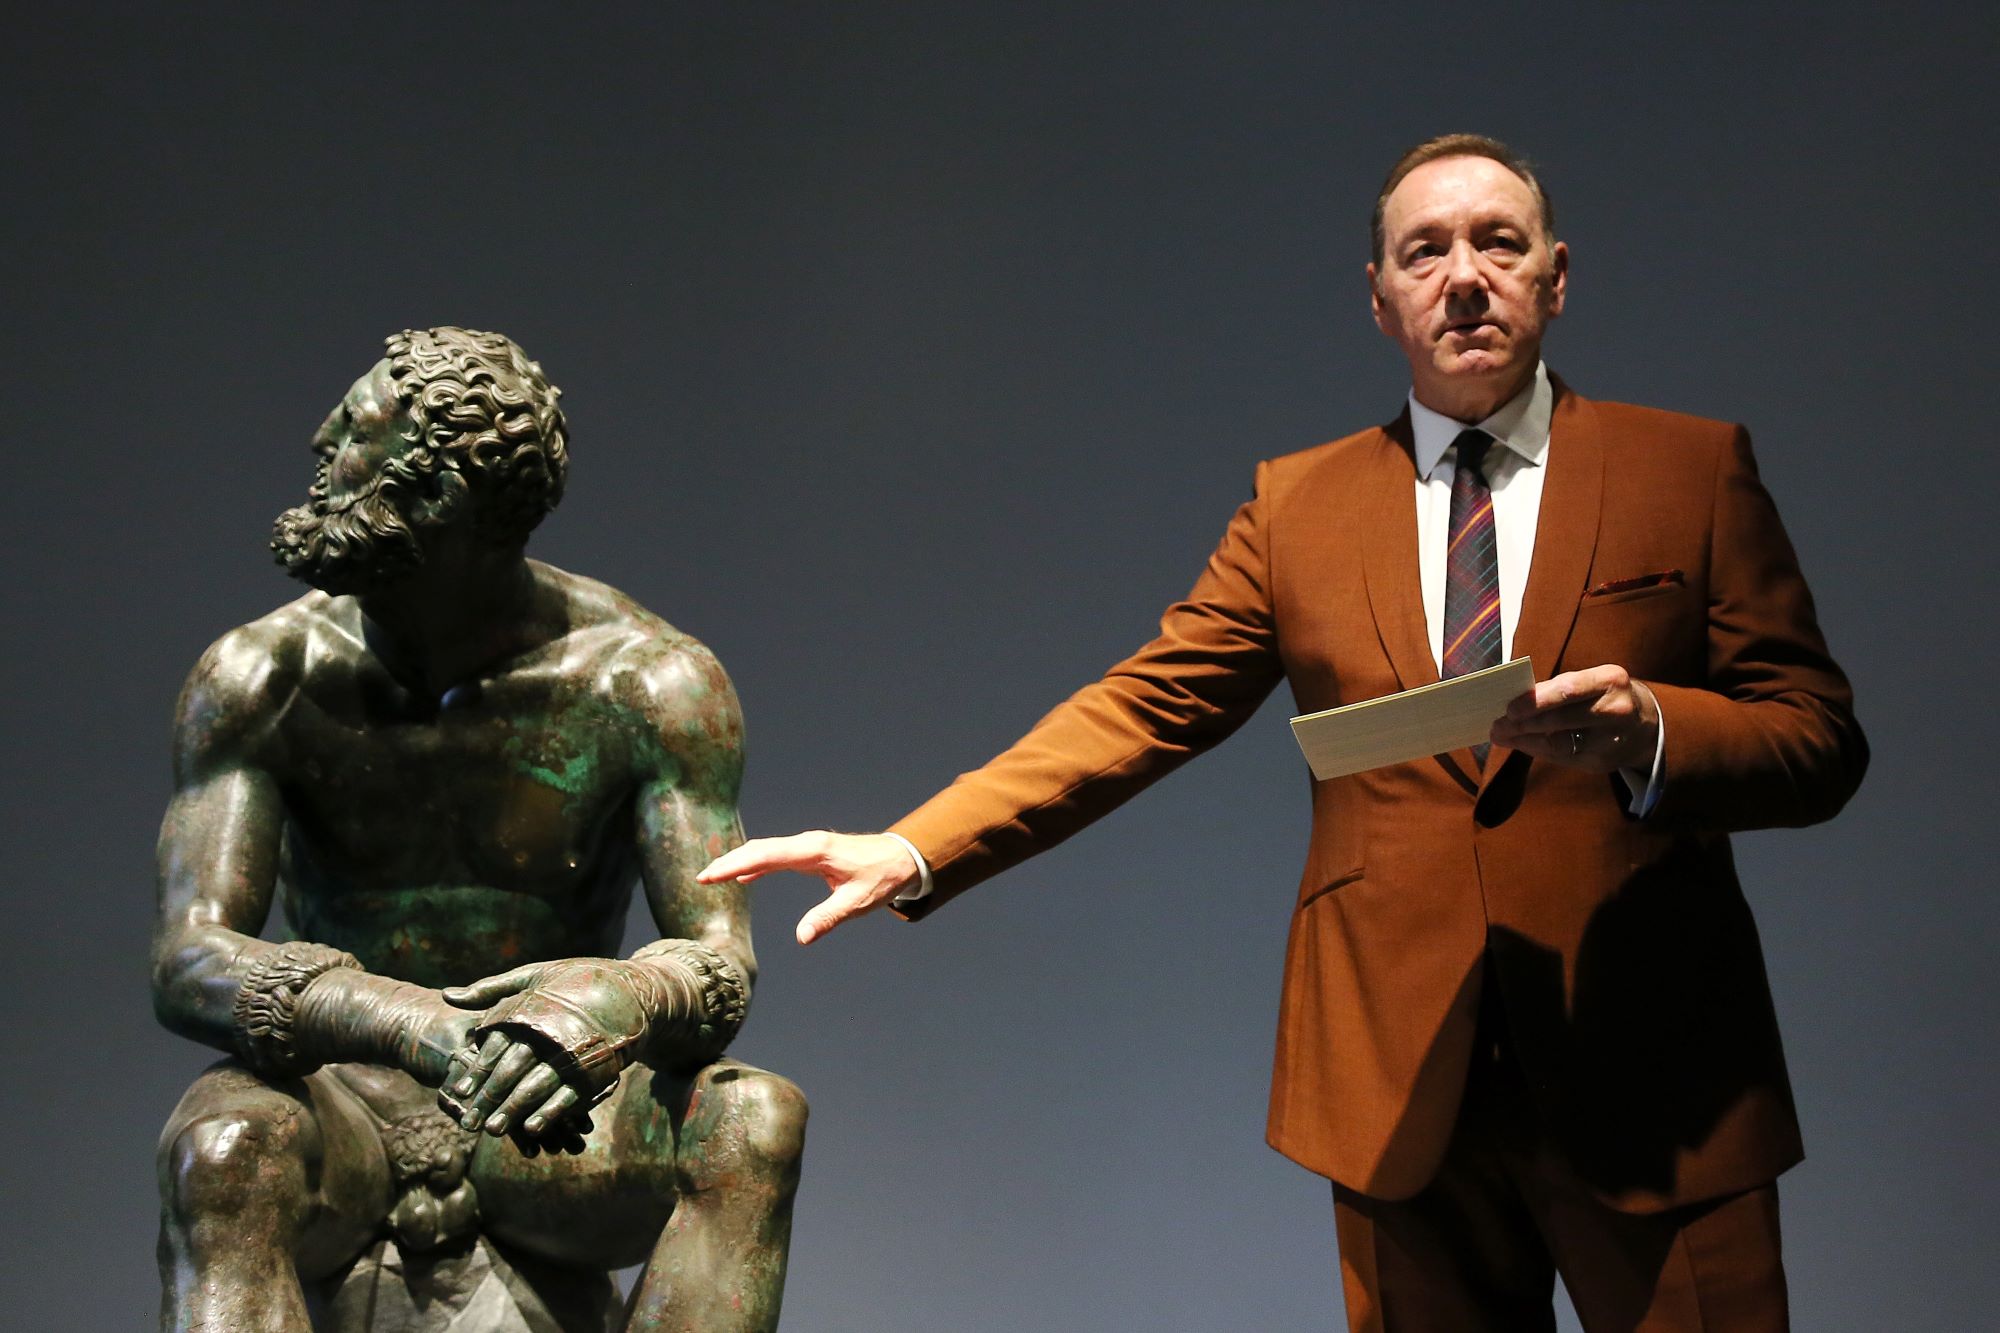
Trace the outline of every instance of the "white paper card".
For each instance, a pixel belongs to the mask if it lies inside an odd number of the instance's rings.
[[[1532,662],[1524,657],[1487,669],[1367,701],[1291,718],[1292,730],[1315,777],[1322,780],[1441,753],[1487,740],[1492,723],[1504,713],[1508,703],[1534,686]]]

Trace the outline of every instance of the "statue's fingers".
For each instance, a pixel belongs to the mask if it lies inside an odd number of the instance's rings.
[[[454,1054],[443,1090],[460,1104],[451,1108],[455,1117],[464,1114],[465,1105],[483,1082],[501,1056],[512,1044],[511,1039],[503,1032],[497,1030],[488,1033],[476,1047],[470,1044]]]
[[[473,1096],[460,1123],[467,1130],[477,1129],[522,1078],[539,1063],[534,1051],[526,1044],[511,1043]]]
[[[463,1095],[469,1095],[475,1086],[470,1071],[477,1054],[475,1049],[468,1045],[459,1048],[452,1053],[440,1091],[440,1099],[454,1099]]]
[[[533,982],[546,967],[541,963],[531,963],[461,986],[443,988],[441,993],[448,1003],[460,1008],[481,1009],[489,1007],[507,996],[518,992]]]
[[[504,1100],[485,1120],[484,1127],[489,1134],[500,1135],[506,1133],[509,1127],[529,1111],[541,1105],[548,1095],[562,1087],[562,1079],[552,1067],[543,1063],[521,1078]]]
[[[529,1133],[539,1135],[555,1124],[581,1100],[580,1095],[573,1087],[565,1085],[560,1087],[526,1118],[523,1126]]]

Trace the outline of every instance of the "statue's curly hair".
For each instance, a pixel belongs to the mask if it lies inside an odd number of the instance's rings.
[[[463,476],[478,499],[478,530],[495,545],[519,545],[560,500],[568,471],[567,422],[558,404],[561,393],[517,344],[502,334],[449,327],[402,331],[385,339],[391,378],[399,398],[415,424],[405,439],[412,449],[397,461],[397,471],[424,477],[448,468]]]

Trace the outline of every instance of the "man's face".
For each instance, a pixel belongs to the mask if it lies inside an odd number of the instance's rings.
[[[329,593],[364,592],[394,581],[422,561],[409,510],[394,475],[385,475],[385,466],[409,451],[406,439],[414,424],[399,404],[386,359],[356,381],[316,433],[311,444],[319,465],[306,504],[284,512],[275,525],[272,546],[280,562],[295,577]]]
[[[1430,161],[1410,172],[1384,202],[1382,264],[1367,266],[1377,326],[1400,346],[1408,360],[1418,401],[1447,414],[1474,421],[1500,407],[1532,374],[1546,327],[1562,311],[1568,262],[1566,247],[1545,236],[1534,191],[1500,162],[1472,155]]]
[[[336,510],[352,503],[379,474],[383,463],[407,449],[403,437],[411,425],[397,401],[387,359],[381,360],[354,383],[315,434],[311,448],[326,463],[325,490],[328,504]]]

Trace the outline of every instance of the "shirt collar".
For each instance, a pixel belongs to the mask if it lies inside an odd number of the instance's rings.
[[[1513,451],[1529,465],[1541,465],[1548,447],[1553,408],[1553,393],[1545,363],[1539,362],[1529,385],[1476,426]],[[1408,402],[1412,426],[1415,461],[1419,477],[1429,476],[1467,425],[1418,403],[1412,390]]]

